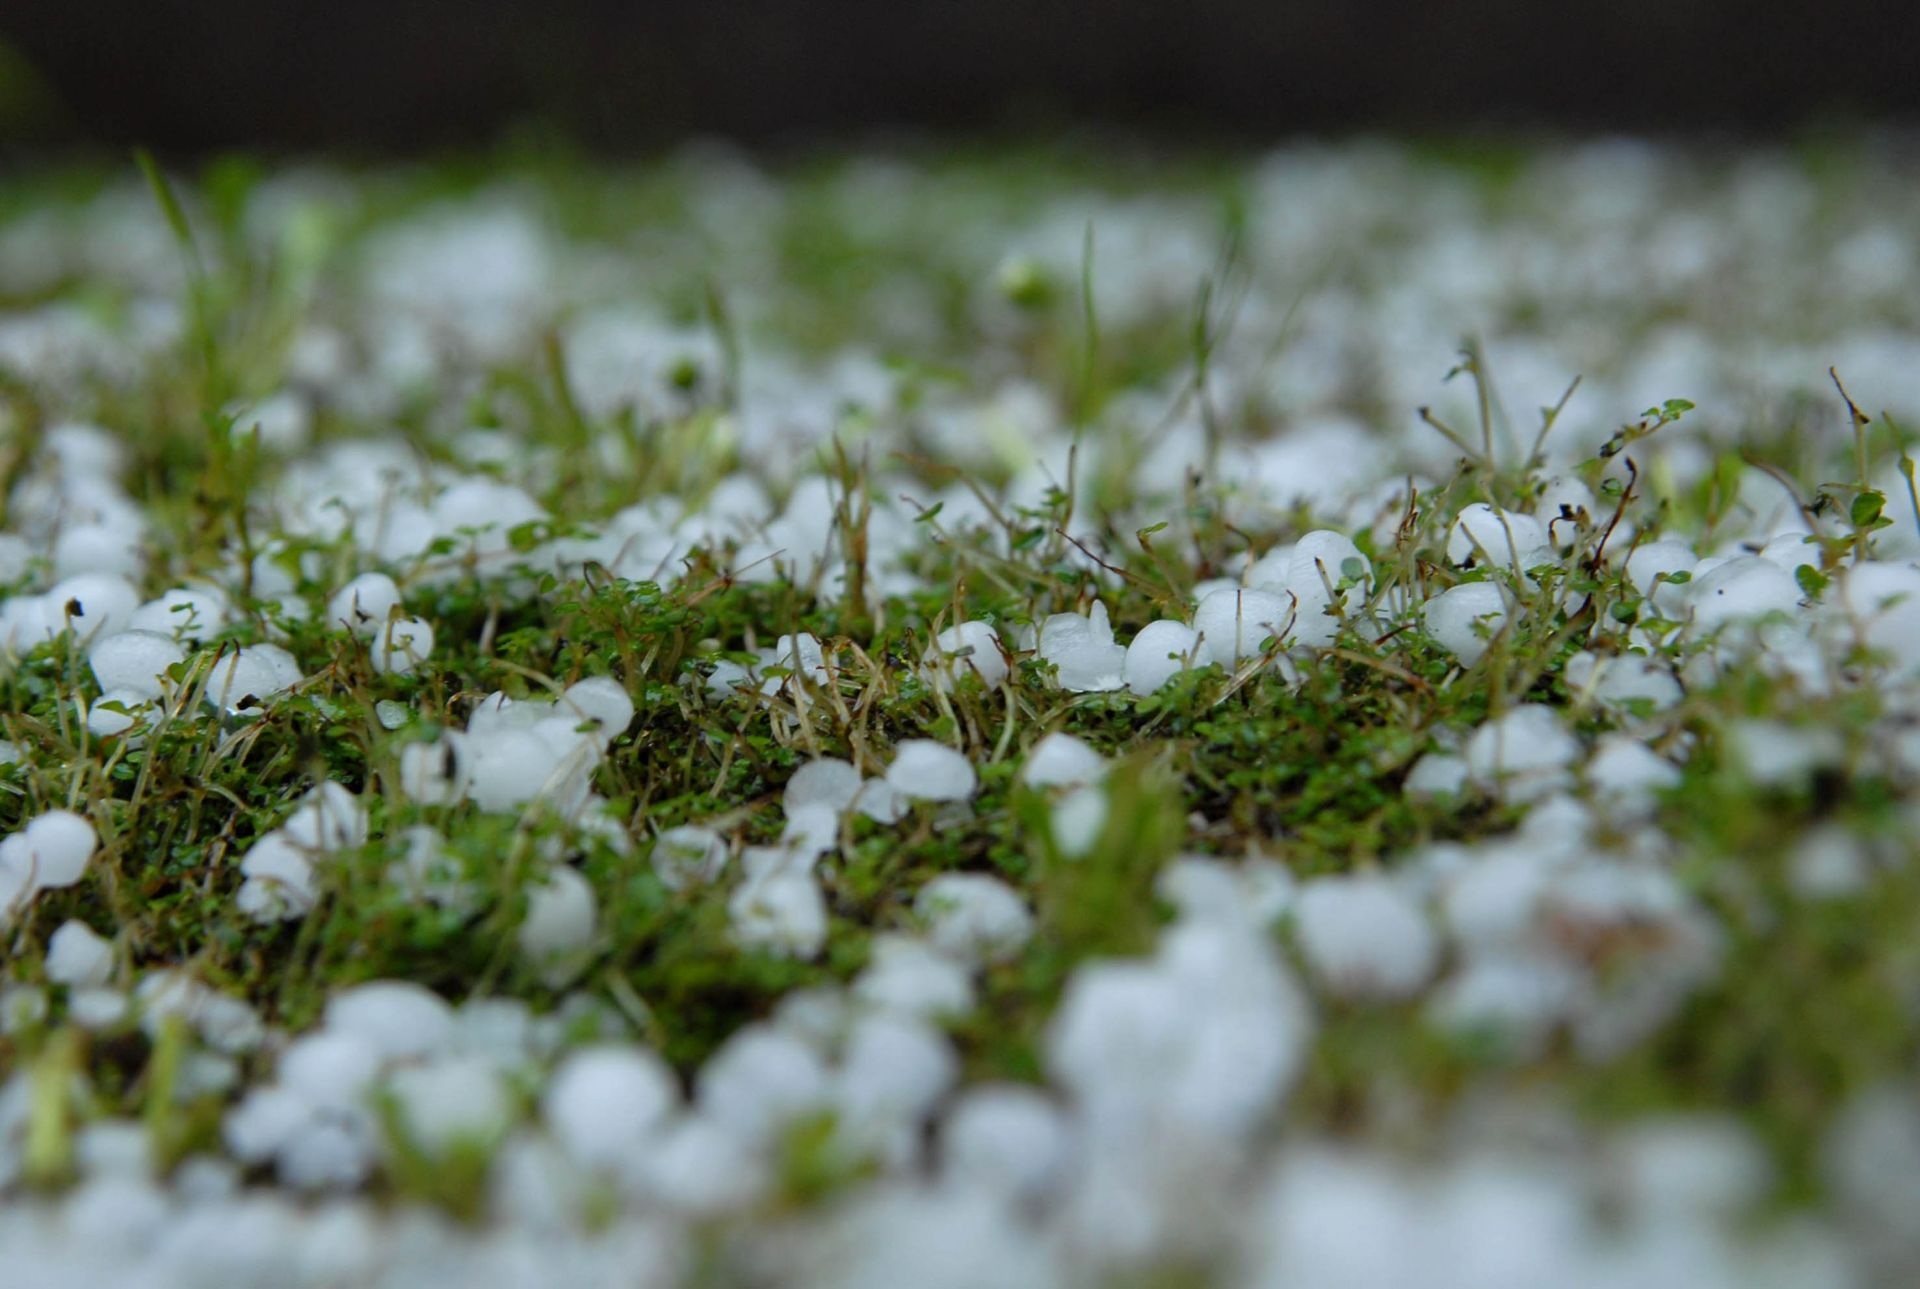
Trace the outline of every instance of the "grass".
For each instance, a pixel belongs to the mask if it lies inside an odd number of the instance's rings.
[[[456,574],[408,597],[442,642],[416,675],[376,675],[362,644],[243,599],[241,618],[176,669],[177,693],[139,745],[90,737],[75,707],[98,696],[83,654],[67,640],[41,646],[0,671],[0,728],[24,756],[0,774],[0,832],[60,805],[93,819],[105,846],[87,882],[40,899],[9,928],[9,977],[34,983],[50,931],[75,917],[110,937],[127,968],[183,965],[291,1031],[313,1024],[331,993],[365,979],[413,979],[453,998],[508,994],[550,1009],[574,991],[599,1000],[688,1075],[732,1032],[798,988],[852,978],[876,933],[913,925],[912,892],[941,871],[992,871],[1029,893],[1042,928],[1026,955],[985,975],[979,1009],[953,1027],[969,1078],[1040,1079],[1039,1036],[1062,985],[1081,961],[1147,951],[1168,914],[1154,881],[1176,854],[1272,855],[1299,877],[1391,866],[1426,842],[1483,840],[1511,829],[1518,813],[1480,796],[1410,799],[1400,785],[1417,758],[1522,701],[1566,707],[1586,734],[1635,723],[1656,743],[1697,749],[1659,815],[1688,886],[1728,931],[1723,970],[1651,1039],[1596,1065],[1560,1041],[1522,1061],[1435,1033],[1412,1006],[1331,1004],[1289,1126],[1355,1132],[1409,1097],[1425,1122],[1485,1086],[1556,1089],[1603,1119],[1676,1108],[1730,1109],[1755,1126],[1783,1164],[1787,1199],[1816,1195],[1819,1133],[1851,1092],[1911,1070],[1919,892],[1910,862],[1889,864],[1861,896],[1819,906],[1794,896],[1782,869],[1789,841],[1833,820],[1912,860],[1900,788],[1864,762],[1791,792],[1749,783],[1717,752],[1728,719],[1808,715],[1861,739],[1884,714],[1869,688],[1816,715],[1773,679],[1737,666],[1647,723],[1576,702],[1561,673],[1576,648],[1623,649],[1641,596],[1594,553],[1611,516],[1589,516],[1571,556],[1532,585],[1495,573],[1526,611],[1475,666],[1461,668],[1400,609],[1465,576],[1443,557],[1448,523],[1470,501],[1518,505],[1539,485],[1540,465],[1496,452],[1492,421],[1458,431],[1458,472],[1412,500],[1400,524],[1360,537],[1375,567],[1367,608],[1396,628],[1382,636],[1354,621],[1290,683],[1272,669],[1196,669],[1151,698],[1060,692],[1043,662],[1021,660],[1004,691],[929,686],[915,668],[941,626],[981,618],[1007,629],[1098,596],[1129,630],[1177,611],[1195,584],[1309,525],[1305,513],[1250,535],[1209,482],[1132,498],[1124,483],[1147,444],[1112,436],[1077,508],[1063,491],[970,529],[923,511],[917,593],[885,594],[858,559],[844,595],[730,576],[727,550],[697,550],[673,586],[594,575],[564,582],[531,562],[539,543],[646,497],[697,498],[737,467],[735,379],[689,372],[684,407],[597,419],[578,404],[557,341],[534,353],[488,368],[453,407],[434,389],[402,409],[396,429],[425,461],[454,463],[445,418],[509,429],[525,445],[554,524],[513,534],[526,565],[514,576]],[[147,171],[190,262],[184,298],[192,321],[173,360],[95,393],[97,415],[126,445],[131,489],[153,523],[154,590],[275,548],[262,497],[283,466],[229,423],[229,401],[273,387],[298,320],[325,300],[325,268],[419,196],[457,197],[462,178],[404,178],[250,256],[240,228],[255,172],[229,164],[186,193]],[[781,786],[807,757],[842,756],[873,774],[908,736],[959,746],[980,766],[982,789],[962,820],[924,808],[895,828],[854,820],[829,887],[831,934],[818,962],[740,950],[727,935],[726,887],[669,891],[643,858],[658,829],[719,818],[750,842],[779,836]],[[489,691],[534,696],[598,673],[620,679],[638,707],[595,779],[634,854],[538,810],[518,819],[410,802],[397,789],[400,750],[452,727]],[[1150,377],[1205,371],[1213,296],[1191,318],[1102,325],[1094,289],[1017,266],[1005,282],[1018,320],[1011,356],[1101,438],[1118,394]],[[55,1019],[0,1036],[0,1072],[31,1069],[38,1084],[84,1070],[94,1113],[143,1113],[173,1159],[213,1140],[219,1097],[168,1109],[185,1041],[177,1029],[88,1035]],[[776,240],[774,327],[826,349],[858,337],[865,291],[913,271],[914,242],[849,238],[835,187],[801,180]],[[825,465],[849,549],[860,551],[869,511],[904,480],[930,491],[960,478],[920,436],[915,409],[966,383],[970,283],[932,273],[951,331],[924,353],[901,353],[906,453],[878,457],[851,415]],[[255,925],[233,907],[240,855],[323,779],[366,795],[373,839],[325,868],[318,906],[299,923]],[[514,952],[536,848],[553,836],[577,854],[601,906],[598,948],[577,982],[556,990]],[[1116,761],[1112,814],[1088,856],[1064,860],[1050,836],[1047,801],[1013,776],[1026,748],[1054,729],[1074,733]],[[1744,460],[1733,449],[1690,490],[1623,480],[1606,453],[1581,469],[1605,505],[1633,511],[1640,535],[1710,532],[1732,500]],[[222,719],[196,696],[221,650],[275,637],[294,652],[309,679],[258,719]],[[716,696],[703,685],[710,664],[805,630],[837,659],[830,682],[791,694]],[[676,226],[691,204],[671,176],[600,183],[569,172],[551,180],[567,219],[589,231],[638,212]],[[410,901],[385,878],[416,822],[437,827],[480,898],[465,912]],[[811,1124],[795,1135],[784,1167],[795,1202],[812,1202],[861,1173]],[[320,600],[361,564],[350,544],[306,541],[276,548],[299,593]],[[481,1159],[446,1170],[403,1151],[391,1183],[463,1210],[472,1206]],[[695,269],[653,264],[682,318],[725,327],[734,302]],[[39,391],[9,382],[7,483],[17,480],[52,414]],[[937,178],[955,192],[984,170],[998,177],[981,202],[1001,212],[1058,177],[988,161]],[[37,1122],[28,1153],[40,1181],[66,1175],[59,1121]],[[1691,408],[1679,399],[1624,423],[1618,446],[1672,433]],[[1819,490],[1869,532],[1880,517],[1861,480]],[[1853,556],[1859,535],[1814,554],[1812,592]],[[1863,442],[1878,459],[1905,448],[1896,428],[1876,419]],[[323,444],[372,428],[332,409],[319,420]],[[1745,448],[1801,470],[1794,438]],[[609,436],[629,445],[612,468],[586,449]],[[1206,170],[1179,181],[1203,192],[1226,181]],[[1076,541],[1111,569],[1096,585]],[[986,489],[1003,481],[991,464],[968,475]]]

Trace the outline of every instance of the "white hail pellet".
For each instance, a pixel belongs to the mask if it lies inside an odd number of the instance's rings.
[[[1062,1113],[1042,1091],[1023,1084],[982,1084],[960,1092],[952,1110],[946,1115],[941,1132],[943,1174],[947,1179],[1003,1197],[1032,1202],[1046,1196],[1067,1163],[1070,1141]]]
[[[1683,777],[1679,768],[1630,735],[1613,732],[1600,738],[1582,773],[1598,802],[1615,810],[1637,812],[1650,808],[1656,793],[1678,785]]]
[[[50,589],[43,599],[47,635],[57,635],[69,627],[80,640],[98,640],[127,629],[140,602],[138,594],[126,577],[103,573],[83,573],[63,580]]]
[[[1019,774],[1020,781],[1031,787],[1046,788],[1088,785],[1103,781],[1109,769],[1108,761],[1083,740],[1061,731],[1054,731],[1039,739],[1029,751]]]
[[[802,806],[789,812],[781,836],[781,845],[806,856],[817,857],[837,848],[839,843],[840,815],[825,802]]]
[[[1473,503],[1461,511],[1449,533],[1446,556],[1455,564],[1487,563],[1498,569],[1525,571],[1553,559],[1554,555],[1544,526],[1533,517],[1519,512],[1501,510],[1486,503]]]
[[[208,703],[234,714],[253,713],[263,708],[268,700],[298,684],[304,678],[292,655],[276,644],[255,644],[226,653],[209,669],[204,690]]]
[[[883,824],[897,823],[907,813],[908,805],[904,798],[883,777],[874,777],[862,782],[849,807],[863,816]]]
[[[958,1018],[973,1007],[973,990],[966,967],[929,944],[905,935],[883,934],[873,938],[869,963],[854,980],[851,992],[856,1001],[872,1009],[933,1018]]]
[[[824,805],[839,814],[851,806],[862,785],[861,774],[851,763],[835,758],[816,758],[800,766],[788,781],[783,792],[783,808],[789,813],[812,805]]]
[[[991,875],[975,873],[943,873],[929,880],[916,895],[914,909],[926,926],[929,940],[943,951],[965,961],[1004,962],[1018,955],[1032,935],[1035,920],[1024,899],[1011,885]]]
[[[365,804],[340,783],[325,781],[308,792],[281,826],[289,841],[310,851],[333,851],[362,845],[369,835]]]
[[[1850,898],[1865,892],[1874,875],[1873,856],[1863,840],[1835,824],[1813,828],[1797,842],[1788,853],[1786,870],[1789,884],[1795,894],[1807,899]]]
[[[585,1167],[611,1169],[635,1163],[653,1135],[679,1103],[679,1086],[671,1070],[658,1056],[641,1048],[610,1044],[579,1049],[569,1054],[555,1070],[540,1098],[541,1115],[550,1131],[572,1159]]]
[[[550,983],[562,983],[576,974],[586,952],[591,948],[597,927],[597,901],[592,887],[582,875],[567,866],[553,868],[529,890],[527,913],[516,934],[516,944]]]
[[[807,871],[783,866],[742,884],[733,894],[728,905],[734,938],[742,945],[789,957],[808,959],[816,957],[824,946],[829,922],[825,900],[818,881]]]
[[[1865,563],[1847,566],[1839,572],[1843,601],[1867,648],[1902,672],[1911,673],[1920,666],[1920,569],[1910,564]]]
[[[1214,591],[1200,601],[1193,622],[1207,659],[1229,669],[1245,658],[1260,656],[1264,641],[1286,637],[1293,630],[1295,607],[1292,598],[1264,590],[1231,588]]]
[[[275,1070],[279,1084],[303,1096],[316,1107],[340,1111],[359,1110],[380,1069],[383,1056],[375,1044],[362,1035],[332,1028],[306,1033],[288,1043]]]
[[[1635,589],[1650,600],[1654,611],[1661,617],[1676,621],[1684,618],[1687,605],[1688,583],[1668,580],[1675,574],[1687,574],[1690,578],[1699,560],[1691,547],[1682,541],[1668,539],[1643,543],[1633,548],[1626,562],[1627,575]]]
[[[124,733],[140,722],[149,708],[149,700],[140,694],[130,690],[106,690],[95,702],[83,705],[88,731],[99,737],[112,737]]]
[[[826,686],[830,677],[824,647],[814,635],[803,633],[778,636],[766,665],[782,668],[791,674],[785,679],[769,678],[768,690],[787,684],[797,692],[797,682],[802,680],[817,686]]]
[[[1691,609],[1694,630],[1705,632],[1775,614],[1793,614],[1803,595],[1793,575],[1769,560],[1740,555],[1698,576],[1688,586],[1687,601]]]
[[[330,1030],[356,1035],[370,1043],[383,1059],[398,1060],[422,1057],[445,1047],[453,1032],[453,1012],[443,998],[424,987],[410,982],[383,979],[351,987],[330,998],[323,1015],[323,1024]]]
[[[327,622],[330,627],[341,628],[365,637],[371,637],[402,605],[402,596],[394,580],[383,573],[365,573],[356,577],[334,592],[327,603]]]
[[[364,1184],[380,1155],[380,1144],[374,1127],[362,1117],[327,1116],[311,1118],[291,1133],[276,1152],[274,1160],[278,1178],[295,1191],[345,1191]],[[366,1257],[363,1253],[352,1260],[364,1264]],[[324,1225],[324,1217],[316,1223]]]
[[[1337,635],[1341,618],[1359,611],[1365,600],[1372,568],[1358,547],[1344,534],[1329,530],[1319,530],[1305,534],[1292,549],[1284,585],[1295,601],[1291,644],[1319,649],[1332,644]],[[1348,578],[1358,579],[1356,584],[1342,594],[1335,589]]]
[[[836,1100],[851,1123],[884,1127],[891,1123],[917,1124],[957,1080],[959,1069],[950,1041],[929,1023],[896,1013],[880,1012],[856,1019],[847,1039],[835,1088]]]
[[[293,452],[305,447],[311,437],[313,410],[305,396],[296,390],[280,390],[249,404],[239,404],[228,409],[232,419],[232,432],[236,437],[257,438],[261,446],[272,452]]]
[[[1469,775],[1469,768],[1464,758],[1450,753],[1435,751],[1424,755],[1413,765],[1401,786],[1406,795],[1417,798],[1432,798],[1458,794],[1465,788]]]
[[[400,749],[398,758],[400,787],[406,797],[421,804],[450,804],[465,795],[467,786],[463,752],[467,737],[464,732],[448,731],[440,739],[429,742],[409,743]]]
[[[966,800],[972,797],[977,787],[977,776],[973,766],[963,754],[943,744],[928,739],[907,739],[897,745],[894,759],[886,771],[886,781],[898,794],[912,799],[941,802]]]
[[[468,797],[483,811],[494,813],[512,813],[540,795],[561,768],[564,758],[547,742],[522,729],[490,731],[483,736],[470,729],[461,762]]]
[[[112,944],[79,920],[69,920],[61,925],[49,939],[44,969],[49,980],[72,987],[100,986],[107,983],[113,968]]]
[[[1490,582],[1475,582],[1453,586],[1428,600],[1422,610],[1422,619],[1427,634],[1466,666],[1471,666],[1483,656],[1492,638],[1504,628],[1508,620],[1505,596],[1498,586]]]
[[[765,1142],[791,1122],[825,1106],[829,1093],[830,1075],[820,1054],[800,1038],[766,1023],[755,1023],[734,1031],[708,1059],[694,1079],[697,1098],[701,1111],[749,1142]]]
[[[120,1118],[102,1118],[80,1127],[76,1130],[75,1155],[83,1173],[91,1176],[147,1179],[156,1162],[150,1131],[138,1121]]]
[[[687,1114],[668,1123],[654,1137],[638,1162],[649,1191],[668,1211],[694,1218],[709,1217],[748,1210],[770,1185],[770,1172],[763,1153],[726,1125],[702,1114]]]
[[[623,685],[610,676],[594,676],[576,682],[563,692],[560,701],[562,707],[578,712],[597,726],[603,740],[610,741],[624,732],[633,719],[636,710],[631,697]]]
[[[1105,827],[1109,811],[1108,797],[1104,787],[1096,784],[1071,788],[1053,803],[1049,817],[1052,836],[1060,852],[1067,857],[1076,858],[1087,855],[1098,841]]]
[[[1552,1028],[1577,998],[1583,985],[1578,973],[1560,957],[1535,952],[1499,950],[1473,953],[1430,996],[1427,1012],[1442,1029],[1495,1038],[1521,1054],[1535,1052],[1544,1044]]]
[[[1533,514],[1546,528],[1551,542],[1557,549],[1566,547],[1576,539],[1584,512],[1585,522],[1604,528],[1607,516],[1598,512],[1593,494],[1584,482],[1573,475],[1554,475],[1542,482],[1540,493],[1533,504]]]
[[[1000,644],[998,634],[990,624],[978,621],[967,621],[945,629],[938,634],[926,657],[926,663],[938,684],[944,687],[969,674],[976,676],[985,688],[993,689],[1004,683],[1011,671]]]
[[[45,596],[31,594],[9,596],[0,603],[0,641],[11,654],[25,654],[56,635],[59,627],[49,616],[49,606]]]
[[[1063,613],[1051,615],[1041,625],[1037,639],[1037,650],[1042,658],[1056,667],[1056,680],[1062,688],[1074,692],[1106,692],[1122,687],[1126,650],[1114,642],[1104,605],[1096,603],[1089,615]]]
[[[1540,704],[1525,704],[1481,725],[1468,740],[1464,752],[1471,778],[1479,785],[1521,801],[1536,797],[1565,781],[1565,770],[1577,760],[1581,749],[1577,738],[1565,729],[1556,710]]]
[[[1761,558],[1773,563],[1791,574],[1803,566],[1812,566],[1817,572],[1821,562],[1821,549],[1816,539],[1810,534],[1802,532],[1780,534],[1768,541],[1759,552]]]
[[[184,660],[187,651],[170,636],[132,628],[110,636],[98,637],[88,651],[89,664],[103,691],[120,691],[133,693],[143,700],[157,699],[163,694],[168,669]]]
[[[240,867],[245,881],[236,897],[240,910],[259,921],[289,920],[302,916],[314,906],[318,896],[313,870],[313,852],[294,843],[283,830],[276,830],[258,839],[243,856]]]
[[[12,533],[0,533],[0,585],[8,585],[19,582],[26,577],[33,560],[33,547],[24,538]]]
[[[304,1096],[287,1088],[269,1085],[251,1090],[240,1103],[227,1112],[222,1121],[222,1139],[228,1151],[243,1164],[259,1164],[271,1159],[294,1134],[312,1118],[313,1106]]]
[[[431,624],[422,619],[402,617],[383,621],[373,634],[369,650],[371,665],[377,674],[408,675],[431,655],[436,638]]]
[[[1780,720],[1752,719],[1733,722],[1722,735],[1730,761],[1758,784],[1775,787],[1804,784],[1818,772],[1838,766],[1844,761],[1845,744],[1840,731],[1830,726],[1796,724]]]
[[[1423,910],[1398,885],[1374,875],[1317,878],[1304,884],[1293,907],[1296,940],[1316,980],[1332,992],[1344,996],[1400,999],[1416,993],[1432,974],[1439,957],[1439,940]]]
[[[1636,653],[1627,653],[1606,657],[1583,651],[1569,658],[1563,671],[1564,681],[1578,693],[1591,693],[1593,698],[1610,706],[1630,709],[1636,702],[1643,701],[1657,711],[1673,707],[1683,696],[1682,686],[1663,660]]]
[[[98,845],[98,838],[92,824],[82,816],[71,811],[58,809],[41,814],[29,821],[23,829],[9,836],[0,846],[0,863],[17,869],[28,878],[35,889],[57,889],[70,886],[80,881]]]
[[[78,987],[70,989],[67,1005],[67,1016],[77,1025],[86,1030],[101,1030],[117,1028],[125,1022],[131,1010],[131,1004],[126,994],[118,989],[98,987]]]
[[[444,839],[435,829],[426,825],[413,825],[402,830],[399,836],[406,843],[404,854],[388,868],[388,880],[414,898],[429,904],[463,913],[471,910],[477,902],[478,894],[475,883],[469,880],[461,858],[448,849]]]
[[[1201,653],[1199,633],[1185,624],[1174,620],[1161,620],[1150,623],[1139,631],[1127,648],[1123,669],[1126,685],[1135,695],[1143,697],[1159,691],[1175,674],[1210,660]]]

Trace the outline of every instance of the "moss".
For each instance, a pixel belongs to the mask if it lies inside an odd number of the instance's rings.
[[[1575,702],[1561,674],[1577,647],[1622,648],[1639,593],[1597,558],[1508,588],[1531,611],[1466,669],[1405,622],[1384,637],[1351,629],[1289,682],[1272,669],[1187,671],[1152,698],[1061,693],[1044,662],[1021,660],[1004,690],[934,689],[913,671],[937,629],[970,618],[1011,629],[1100,595],[1123,632],[1179,610],[1193,586],[1311,524],[1304,512],[1257,536],[1235,524],[1233,489],[1168,479],[1157,498],[1128,495],[1150,442],[1117,428],[1119,393],[1187,381],[1219,341],[1232,263],[1186,313],[1125,326],[1103,321],[1078,283],[1020,274],[1007,346],[985,365],[978,283],[924,265],[919,232],[857,238],[830,166],[790,176],[796,194],[768,243],[777,284],[761,326],[817,353],[869,341],[902,377],[902,440],[918,450],[879,461],[860,455],[864,409],[846,409],[842,448],[815,461],[836,481],[842,536],[858,552],[863,502],[970,479],[991,489],[1008,470],[986,459],[969,475],[937,463],[921,417],[947,392],[989,396],[1010,365],[1084,418],[1086,487],[1077,513],[1061,491],[966,531],[929,508],[912,568],[926,589],[882,595],[879,570],[861,567],[844,592],[733,577],[728,549],[695,552],[669,585],[590,572],[567,582],[536,566],[535,546],[650,498],[695,506],[736,463],[737,375],[680,390],[683,400],[596,420],[576,403],[558,345],[485,372],[469,389],[427,389],[389,423],[326,407],[321,442],[394,429],[426,460],[454,463],[441,420],[506,427],[543,459],[535,492],[557,519],[513,534],[527,565],[512,579],[455,576],[408,592],[440,641],[429,665],[410,677],[374,675],[362,645],[255,604],[176,675],[182,691],[137,745],[89,737],[75,704],[99,696],[80,650],[48,643],[0,672],[0,728],[26,759],[0,771],[0,831],[60,804],[93,818],[105,847],[86,883],[42,899],[11,929],[14,974],[36,979],[47,936],[68,917],[111,933],[134,968],[184,964],[289,1028],[310,1024],[338,988],[383,976],[417,980],[455,999],[492,993],[558,1001],[513,951],[537,840],[560,836],[596,891],[603,936],[577,988],[643,1003],[645,1035],[683,1072],[794,988],[852,979],[877,933],[909,926],[913,893],[943,871],[992,871],[1030,895],[1041,931],[1022,958],[984,974],[979,1009],[954,1027],[969,1077],[1040,1079],[1045,1020],[1074,966],[1090,957],[1145,952],[1164,918],[1154,879],[1176,853],[1272,854],[1301,877],[1393,864],[1427,841],[1480,839],[1511,830],[1517,814],[1477,796],[1410,800],[1401,785],[1417,758],[1518,701]],[[1649,1041],[1593,1066],[1557,1047],[1520,1067],[1433,1033],[1414,1008],[1329,1008],[1291,1117],[1338,1130],[1406,1100],[1433,1113],[1494,1080],[1559,1086],[1599,1117],[1663,1108],[1732,1108],[1751,1120],[1785,1163],[1791,1193],[1810,1193],[1820,1129],[1848,1094],[1913,1068],[1919,901],[1896,783],[1845,768],[1794,794],[1745,783],[1718,758],[1714,731],[1736,716],[1819,720],[1855,738],[1885,715],[1866,692],[1811,710],[1776,679],[1749,668],[1692,691],[1660,736],[1700,745],[1658,824],[1678,840],[1690,888],[1728,928],[1723,972]],[[293,324],[327,303],[310,292],[387,219],[498,176],[454,166],[368,188],[364,206],[316,233],[304,288],[286,263],[245,253],[235,213],[256,174],[232,165],[208,176],[193,342],[128,386],[95,391],[98,416],[127,446],[129,486],[153,523],[154,590],[253,559],[275,535],[263,500],[281,469],[218,410],[281,381]],[[842,756],[874,774],[907,736],[951,741],[981,766],[981,790],[965,820],[919,811],[895,828],[855,819],[829,877],[830,947],[813,963],[739,951],[726,932],[728,888],[669,892],[646,861],[658,829],[717,818],[752,842],[777,837],[782,786],[808,757]],[[534,697],[590,674],[616,677],[638,709],[595,777],[632,853],[542,820],[406,803],[396,788],[402,749],[463,724],[474,700],[494,690]],[[367,794],[376,840],[327,864],[315,910],[297,925],[254,925],[234,909],[240,857],[322,779]],[[1368,614],[1484,573],[1445,567],[1446,522],[1470,500],[1520,501],[1539,473],[1477,460],[1472,428],[1457,472],[1418,498],[1397,533],[1354,533],[1375,564]],[[120,1033],[69,1051],[0,1038],[0,1071],[44,1059],[84,1061],[102,1110],[142,1110],[165,1159],[209,1135],[208,1109],[172,1106],[180,1040]],[[976,198],[983,222],[1062,195],[1066,181],[1241,200],[1247,180],[1212,162],[1142,177],[1055,158],[962,156],[931,168],[930,185]],[[1632,507],[1645,541],[1666,530],[1712,535],[1730,512],[1748,458],[1818,476],[1805,409],[1788,409],[1684,488],[1662,477],[1599,493],[1603,509]],[[613,175],[525,156],[518,163],[572,232],[611,239],[644,219],[700,245],[700,203],[678,170]],[[1045,799],[1013,781],[1024,750],[1053,729],[1073,733],[1115,760],[1106,825],[1086,856],[1059,854]],[[1840,820],[1899,855],[1860,897],[1822,906],[1793,896],[1782,870],[1787,843],[1819,820]],[[281,638],[311,679],[256,720],[228,720],[196,700],[213,650]],[[703,683],[710,665],[805,630],[841,660],[826,691],[716,696]],[[464,913],[407,902],[385,880],[404,827],[439,828],[477,896]],[[697,253],[649,270],[673,312],[730,334],[746,327]],[[868,294],[903,273],[940,302],[933,336],[874,336]],[[785,1189],[796,1204],[829,1195],[850,1170],[815,1124],[790,1143]],[[347,542],[302,541],[273,556],[307,594],[322,594],[358,565]],[[403,1168],[401,1184],[470,1208],[478,1164]],[[1466,165],[1504,192],[1515,158],[1434,150],[1432,164]],[[3,387],[0,402],[27,444],[47,419],[28,392]],[[1656,434],[1688,410],[1669,403],[1623,426],[1619,444]],[[1621,720],[1590,706],[1574,716],[1589,735]],[[108,287],[75,281],[54,294],[91,301]],[[1069,532],[1112,570],[1097,584]],[[1829,484],[1827,505],[1853,505],[1860,489]]]

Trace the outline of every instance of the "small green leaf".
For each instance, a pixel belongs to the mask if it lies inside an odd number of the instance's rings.
[[[1850,508],[1850,519],[1855,528],[1866,528],[1872,526],[1880,519],[1885,503],[1884,495],[1877,491],[1869,490],[1862,492],[1855,497]]]

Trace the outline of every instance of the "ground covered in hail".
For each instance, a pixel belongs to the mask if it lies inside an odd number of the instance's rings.
[[[497,1285],[1816,1287],[1908,1284],[1920,1257],[1920,810],[1920,514],[1907,447],[1920,420],[1920,181],[1897,144],[1712,154],[1617,142],[1514,152],[1355,145],[1206,159],[995,153],[758,164],[710,150],[620,171],[531,155],[403,171],[249,164],[38,175],[0,195],[0,928],[0,1247],[9,1286]]]

